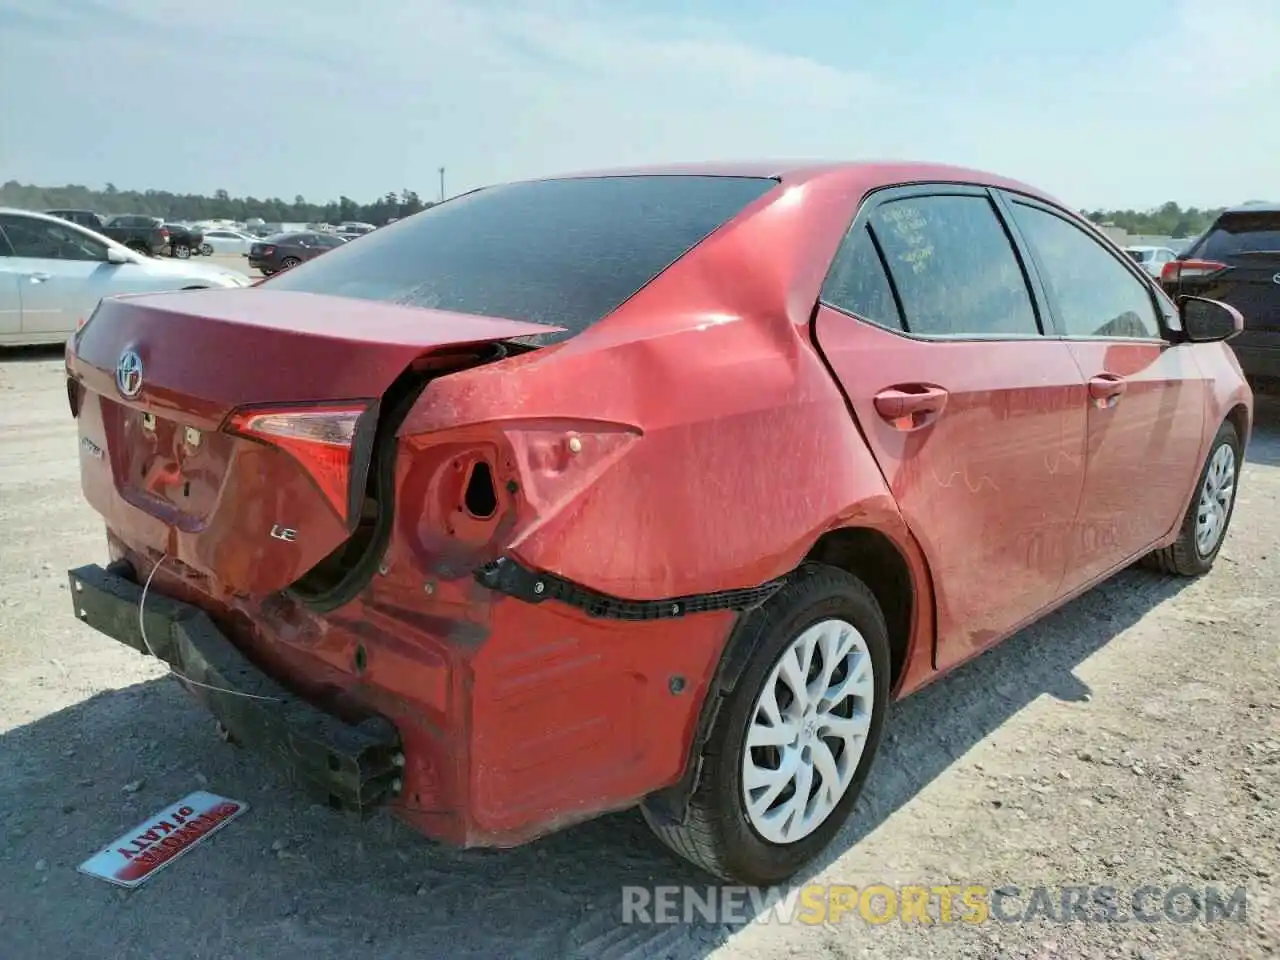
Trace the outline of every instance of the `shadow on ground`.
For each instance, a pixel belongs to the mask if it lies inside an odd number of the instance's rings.
[[[385,815],[360,824],[309,802],[259,765],[254,754],[218,742],[211,722],[170,679],[102,694],[0,737],[0,826],[7,841],[0,850],[0,922],[6,933],[6,957],[270,957],[274,960],[357,957],[399,958],[586,957],[704,957],[732,932],[723,926],[643,926],[620,924],[623,885],[708,884],[707,878],[664,852],[635,813],[615,814],[512,851],[454,851],[430,845]],[[830,851],[829,862],[880,825],[979,741],[996,734],[1010,717],[1042,695],[1077,702],[1089,692],[1073,674],[1076,666],[1185,585],[1132,569],[954,673],[895,707],[884,748],[849,826]],[[250,803],[249,813],[131,894],[75,873],[75,866],[100,846],[173,800],[207,784],[208,789]],[[1250,457],[1254,464],[1275,464],[1280,444],[1274,416],[1260,421]],[[127,794],[121,787],[141,778],[142,788]]]
[[[0,363],[30,363],[45,362],[61,359],[65,353],[65,342],[55,344],[18,347],[0,347]]]

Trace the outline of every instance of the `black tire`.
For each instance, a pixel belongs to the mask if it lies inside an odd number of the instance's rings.
[[[722,705],[703,752],[700,783],[690,800],[685,824],[672,824],[642,803],[641,812],[658,837],[676,853],[712,875],[731,882],[768,886],[787,880],[817,857],[843,827],[869,773],[881,738],[890,689],[890,650],[884,617],[872,592],[859,580],[844,571],[827,566],[809,565],[745,622],[742,638],[754,652],[741,677]],[[751,825],[747,816],[741,774],[747,732],[757,701],[777,662],[790,645],[809,626],[829,618],[840,618],[855,626],[865,639],[874,672],[874,698],[865,747],[847,790],[826,820],[808,835],[788,845],[766,841]]]
[[[1238,432],[1232,423],[1228,421],[1221,425],[1211,445],[1197,480],[1196,486],[1176,539],[1171,546],[1151,552],[1142,559],[1142,565],[1166,574],[1190,577],[1202,576],[1211,569],[1229,531],[1231,519],[1233,515],[1243,458],[1242,444]],[[1196,531],[1201,495],[1214,455],[1224,446],[1231,448],[1234,465],[1234,484],[1223,525],[1213,549],[1204,554],[1197,544]]]
[[[184,243],[178,243],[171,246],[171,255],[176,258],[181,259],[187,259],[191,257],[192,253],[191,247]]]
[[[213,247],[207,243],[203,243],[200,247],[199,252],[201,255],[208,256],[212,256],[214,252]]]
[[[282,270],[288,269],[297,265],[301,262],[298,258],[292,257],[287,257],[282,260],[281,265]]]

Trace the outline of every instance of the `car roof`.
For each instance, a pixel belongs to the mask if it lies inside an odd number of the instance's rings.
[[[11,207],[6,207],[0,206],[0,214],[29,216],[59,224],[65,224],[67,221],[49,212]],[[58,212],[90,212],[66,209]]]
[[[1248,213],[1280,213],[1280,203],[1266,202],[1260,202],[1258,203],[1247,203],[1227,208],[1223,210],[1222,215]]]
[[[1061,205],[1052,196],[1033,186],[983,170],[927,161],[877,160],[852,161],[762,160],[717,161],[634,166],[587,170],[532,179],[551,180],[615,176],[680,175],[769,178],[792,186],[819,179],[842,179],[853,182],[881,185],[933,182],[963,183],[1002,188],[1040,198]]]

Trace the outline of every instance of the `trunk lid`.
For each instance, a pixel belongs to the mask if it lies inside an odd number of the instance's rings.
[[[105,299],[68,348],[69,393],[80,427],[82,480],[87,497],[124,540],[176,558],[238,593],[260,595],[285,588],[346,542],[361,518],[367,472],[375,443],[395,441],[385,422],[388,392],[416,378],[416,368],[456,369],[486,361],[485,345],[549,332],[546,325],[263,288],[155,294]]]

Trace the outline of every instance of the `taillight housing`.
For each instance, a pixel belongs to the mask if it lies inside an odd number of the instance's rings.
[[[1172,260],[1164,265],[1161,272],[1161,282],[1175,284],[1183,280],[1198,279],[1211,276],[1228,268],[1227,264],[1216,261],[1200,259]]]
[[[162,226],[159,230],[159,234],[162,239],[168,239],[170,235],[168,229]]]
[[[363,485],[367,475],[378,408],[372,401],[346,401],[327,405],[251,407],[236,409],[227,419],[224,431],[272,446],[293,457],[301,466],[340,518],[350,526],[358,519]]]
[[[269,256],[275,253],[275,246],[270,245],[259,248],[261,249],[257,251],[261,256]]]

